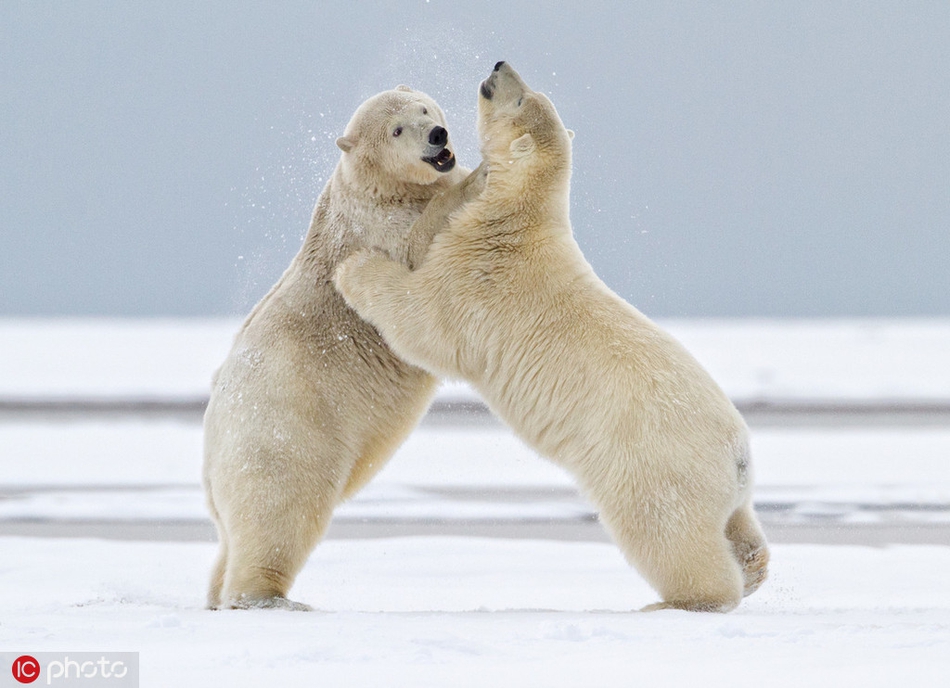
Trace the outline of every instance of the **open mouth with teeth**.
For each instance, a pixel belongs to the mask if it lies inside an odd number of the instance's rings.
[[[447,172],[453,169],[456,161],[454,154],[447,148],[442,148],[435,156],[427,157],[423,157],[422,160],[430,165],[439,172]]]

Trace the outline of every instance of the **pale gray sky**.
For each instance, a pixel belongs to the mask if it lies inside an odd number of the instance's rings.
[[[3,1],[0,13],[0,315],[243,315],[276,280],[298,248],[316,198],[339,153],[332,143],[362,99],[402,82],[427,92],[443,105],[464,165],[478,164],[474,125],[477,86],[498,59],[509,60],[533,87],[550,94],[566,124],[575,130],[572,204],[575,235],[604,281],[646,313],[657,316],[779,316],[950,315],[950,3],[940,2],[583,2],[403,0],[380,2],[201,3],[31,2]]]

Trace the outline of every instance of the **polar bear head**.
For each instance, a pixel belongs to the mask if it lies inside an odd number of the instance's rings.
[[[343,154],[341,162],[345,175],[353,181],[382,193],[389,193],[403,185],[429,185],[439,180],[454,168],[456,160],[446,126],[445,116],[435,101],[425,94],[405,86],[400,86],[395,89],[383,92],[367,100],[357,109],[337,143]]]
[[[490,174],[511,170],[519,171],[518,178],[525,180],[540,177],[544,179],[566,181],[570,176],[572,132],[565,128],[553,104],[544,94],[531,90],[514,69],[507,62],[497,62],[490,76],[479,86],[478,125],[482,156],[489,164]]]

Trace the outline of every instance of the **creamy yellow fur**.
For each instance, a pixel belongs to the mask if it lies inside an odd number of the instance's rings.
[[[547,97],[530,90],[508,64],[500,63],[480,88],[479,125],[487,182],[481,195],[450,216],[415,272],[377,253],[362,251],[340,264],[334,280],[349,304],[377,328],[399,356],[437,375],[467,379],[526,443],[573,474],[627,558],[662,596],[663,602],[649,608],[729,611],[765,579],[768,548],[751,506],[751,473],[746,426],[737,410],[697,361],[673,338],[607,288],[594,273],[574,241],[568,216],[571,138]],[[431,208],[420,221],[432,223]]]
[[[204,485],[221,544],[208,595],[209,607],[308,608],[285,597],[295,577],[328,525],[334,506],[364,485],[383,465],[425,412],[437,382],[431,375],[396,358],[374,329],[350,310],[330,282],[333,271],[343,257],[362,247],[371,247],[409,265],[421,259],[430,236],[414,242],[409,231],[428,202],[463,178],[467,170],[438,171],[421,159],[436,152],[428,137],[434,126],[445,126],[444,114],[430,97],[402,86],[369,99],[355,113],[338,145],[345,152],[318,200],[304,245],[282,277],[247,318],[226,361],[216,374],[205,420]]]

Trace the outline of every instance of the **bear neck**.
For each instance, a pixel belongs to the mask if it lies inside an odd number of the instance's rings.
[[[386,186],[348,183],[338,168],[321,193],[314,210],[309,230],[296,260],[299,268],[313,273],[312,278],[319,280],[329,280],[339,262],[356,250],[363,248],[375,248],[386,252],[393,259],[403,261],[407,259],[407,240],[412,224],[435,194],[448,186],[448,180],[440,180],[430,185],[407,184]]]
[[[444,175],[431,184],[422,184],[395,179],[377,164],[375,160],[356,157],[353,159],[341,159],[334,176],[337,181],[338,198],[360,198],[379,207],[395,207],[420,204],[424,206],[436,193],[448,185],[449,175]]]
[[[523,231],[526,222],[532,224],[543,223],[547,225],[553,223],[567,227],[570,233],[569,207],[570,181],[569,167],[567,174],[551,166],[539,167],[527,175],[523,175],[503,162],[491,167],[485,192],[483,196],[486,202],[483,207],[491,213],[491,217],[482,218],[486,226],[506,227],[513,232]]]

